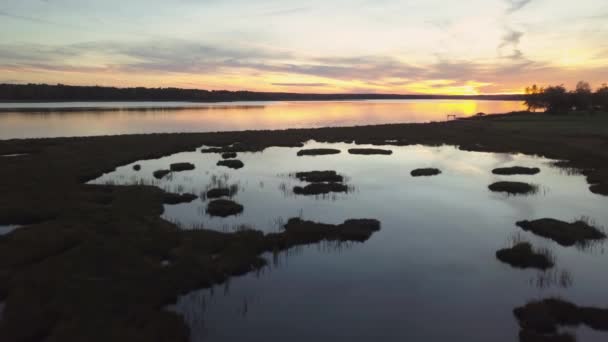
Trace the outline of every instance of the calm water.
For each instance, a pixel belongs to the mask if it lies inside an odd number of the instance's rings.
[[[22,104],[0,103],[0,139],[43,137],[107,135],[137,133],[185,132],[196,132],[238,130],[360,125],[391,123],[439,121],[446,120],[446,115],[469,116],[479,112],[490,113],[501,113],[524,109],[521,102],[513,101],[426,100],[391,100],[386,101],[318,102],[241,102],[217,104],[144,102],[138,103],[56,103]],[[30,108],[32,111],[24,112],[8,108]]]
[[[560,296],[579,305],[608,307],[608,295],[606,291],[608,259],[602,243],[586,248],[566,248],[523,231],[515,226],[517,220],[550,217],[569,221],[584,217],[603,227],[608,223],[608,198],[590,193],[584,178],[553,167],[551,160],[522,155],[465,152],[452,147],[387,147],[394,151],[393,156],[354,156],[347,153],[350,144],[324,144],[309,142],[306,147],[328,147],[343,150],[338,156],[298,157],[294,148],[270,148],[261,153],[240,153],[239,158],[246,164],[243,169],[233,170],[217,167],[218,155],[187,151],[156,160],[141,161],[142,171],[134,172],[131,163],[93,181],[99,184],[149,183],[174,192],[199,193],[219,183],[239,188],[234,200],[246,207],[242,215],[225,219],[211,218],[205,212],[207,200],[202,198],[186,204],[165,206],[163,217],[187,229],[205,228],[227,231],[238,229],[241,224],[264,231],[278,231],[285,220],[297,216],[325,223],[339,223],[349,218],[376,218],[382,222],[382,229],[364,243],[324,243],[292,249],[277,255],[265,255],[272,265],[259,272],[233,278],[223,286],[195,291],[182,297],[171,308],[184,316],[192,331],[192,341],[261,341],[278,340],[301,341],[516,341],[519,328],[511,310],[533,299]],[[556,258],[556,266],[548,272],[515,269],[495,259],[496,250],[506,247],[518,235],[538,248],[547,247]],[[291,173],[312,170],[335,170],[346,176],[352,191],[346,194],[316,197],[295,196],[291,190],[299,181],[290,177]],[[509,196],[488,192],[487,185],[501,179],[528,181],[539,186],[539,193],[528,196]],[[513,165],[536,166],[543,170],[539,175],[503,177],[491,174],[493,168]],[[193,162],[197,170],[177,173],[160,181],[153,180],[152,172],[175,162]],[[436,178],[412,178],[409,171],[421,167],[438,167],[444,172]],[[575,330],[580,341],[605,341],[608,334],[581,328]]]

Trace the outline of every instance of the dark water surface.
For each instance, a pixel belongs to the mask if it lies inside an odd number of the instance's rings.
[[[222,184],[239,190],[233,199],[245,207],[241,215],[222,219],[209,217],[205,211],[207,200],[204,196],[190,203],[165,206],[164,218],[177,223],[184,229],[206,228],[227,231],[248,227],[265,231],[278,231],[286,220],[293,217],[336,224],[350,218],[374,218],[381,221],[383,228],[364,243],[322,243],[264,256],[271,265],[255,273],[233,278],[225,285],[195,291],[179,298],[177,303],[169,308],[183,315],[191,329],[193,341],[462,341],[516,341],[519,328],[511,311],[530,300],[558,296],[579,305],[608,307],[608,260],[602,243],[585,247],[565,247],[523,231],[515,226],[515,221],[548,217],[569,221],[582,218],[604,227],[608,222],[608,199],[591,193],[584,178],[554,167],[551,160],[523,155],[466,152],[450,146],[434,147],[419,146],[385,147],[394,151],[392,156],[371,156],[351,155],[345,151],[355,145],[308,142],[306,148],[320,147],[341,149],[341,155],[297,158],[295,148],[270,148],[260,153],[238,153],[246,167],[234,170],[216,166],[220,155],[184,152],[156,160],[139,161],[142,171],[134,171],[130,163],[92,182],[99,184],[153,184],[172,192],[200,194],[210,187]],[[555,257],[556,266],[548,271],[515,269],[495,259],[496,250],[510,246],[513,239],[529,240],[536,248],[548,248]],[[345,194],[311,197],[293,195],[291,188],[304,184],[289,175],[295,171],[334,170],[346,176],[351,191]],[[498,180],[524,181],[537,185],[540,191],[531,196],[509,196],[490,192],[486,186]],[[541,173],[534,176],[497,176],[490,173],[493,168],[516,165],[541,168]],[[152,172],[175,162],[190,162],[196,165],[196,170],[175,173],[159,181],[152,178]],[[581,328],[573,330],[581,341],[606,341],[608,334]],[[410,177],[410,171],[422,167],[436,167],[444,171],[440,176],[416,178]]]
[[[241,102],[210,104],[175,102],[96,102],[70,103],[0,103],[0,139],[105,135],[144,133],[185,132],[195,132],[323,127],[328,126],[343,126],[394,123],[440,121],[446,120],[448,114],[460,116],[470,116],[480,112],[489,113],[502,113],[524,109],[523,104],[517,101],[434,100],[372,100],[368,101],[269,102]]]

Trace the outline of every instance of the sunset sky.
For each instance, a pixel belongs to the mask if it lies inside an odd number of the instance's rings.
[[[0,83],[59,83],[81,85],[137,86],[296,92],[347,92],[464,94],[521,92],[527,84],[563,84],[571,88],[579,80],[588,80],[595,88],[608,80],[608,0],[477,0],[457,1],[435,0],[170,0],[1,0],[0,5]]]

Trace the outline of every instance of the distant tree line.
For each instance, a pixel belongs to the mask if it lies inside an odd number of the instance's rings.
[[[523,100],[522,95],[489,95],[467,96],[427,95],[366,94],[312,94],[268,92],[234,91],[219,90],[215,91],[192,89],[168,88],[146,88],[142,87],[124,88],[93,86],[80,86],[36,84],[0,84],[0,100],[5,102],[14,101],[36,101],[40,102],[51,101],[178,101],[211,102],[252,101],[339,100],[388,99],[472,99],[495,100]]]
[[[544,110],[549,113],[567,113],[573,111],[608,111],[608,85],[604,84],[594,92],[589,83],[582,81],[576,85],[575,90],[569,91],[562,85],[557,86],[539,87],[535,85],[525,88],[525,103],[529,110],[533,111],[540,110]]]

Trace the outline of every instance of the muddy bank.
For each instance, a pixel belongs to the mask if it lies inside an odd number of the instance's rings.
[[[441,174],[441,170],[434,168],[424,168],[420,169],[416,169],[410,172],[411,176],[416,177],[424,177],[435,176]]]
[[[517,166],[513,166],[515,167],[496,168],[492,170],[493,175],[494,174],[501,175],[535,175],[541,172],[539,168],[532,168]]]
[[[340,154],[341,152],[340,150],[334,149],[322,148],[318,148],[320,149],[304,149],[297,152],[298,157],[299,156],[318,156],[327,155]]]
[[[310,171],[306,172],[299,172],[295,173],[295,178],[305,182],[313,183],[326,182],[335,182],[339,183],[343,182],[344,178],[342,175],[338,175],[336,171]]]
[[[497,182],[492,184],[488,186],[489,190],[493,192],[501,192],[506,193],[512,195],[527,195],[536,193],[538,190],[537,186],[522,182],[511,182],[503,181],[501,182]]]
[[[583,221],[578,221],[571,223],[561,221],[549,218],[538,219],[540,220],[528,221],[520,221],[515,224],[526,231],[529,231],[535,234],[552,240],[563,246],[571,246],[575,244],[585,244],[592,241],[605,239],[606,237],[605,233]]]
[[[521,242],[510,248],[502,249],[496,252],[496,258],[505,263],[517,268],[535,268],[545,270],[554,266],[553,258],[549,252],[545,250],[537,251],[533,250],[532,245],[526,242]]]

